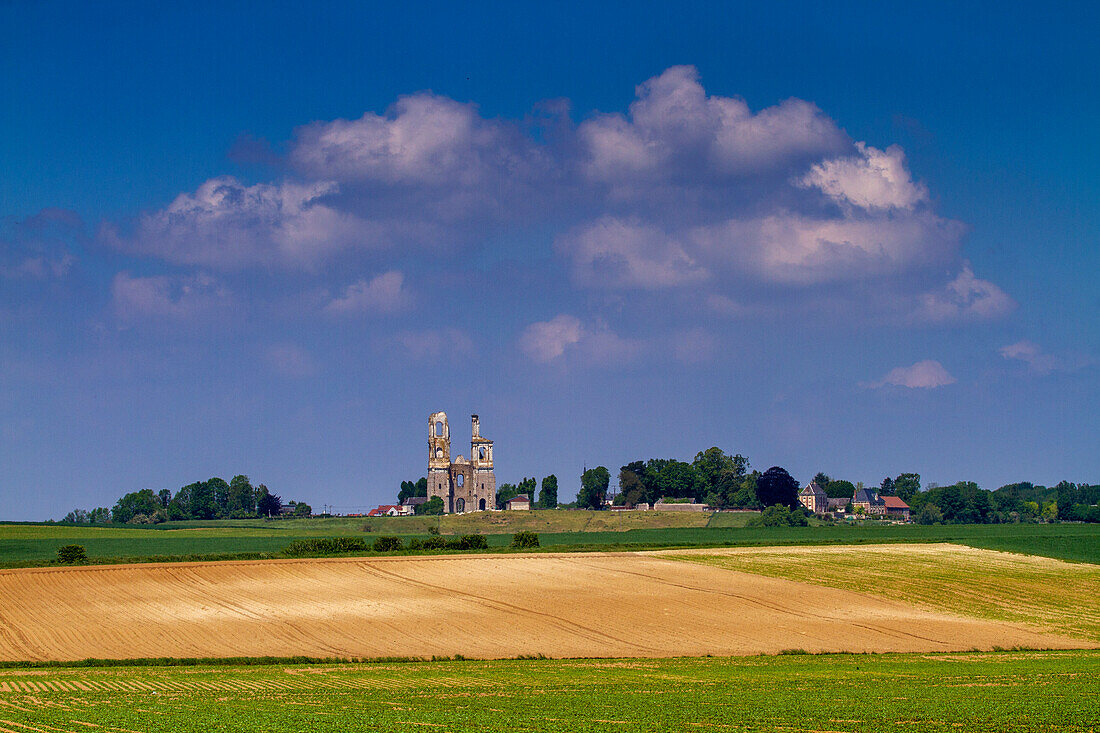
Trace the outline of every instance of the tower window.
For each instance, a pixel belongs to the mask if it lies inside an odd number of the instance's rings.
[[[462,487],[464,484],[464,475],[462,474],[458,474],[456,478],[456,480],[457,486]]]

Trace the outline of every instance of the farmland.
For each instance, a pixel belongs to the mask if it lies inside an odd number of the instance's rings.
[[[781,730],[832,731],[1091,731],[1100,720],[1100,700],[1095,693],[1095,680],[1100,677],[1100,652],[1077,651],[976,654],[775,656],[728,659],[455,661],[375,664],[17,669],[0,670],[0,728],[9,731],[70,731],[94,728],[149,731],[260,731],[435,730],[644,731],[706,729],[741,731]]]
[[[234,553],[257,553],[274,556],[293,541],[318,537],[395,535],[426,537],[429,526],[437,526],[443,534],[486,533],[491,550],[501,551],[509,544],[513,531],[528,530],[538,531],[543,549],[552,551],[632,549],[650,547],[806,545],[950,542],[981,548],[1040,555],[1078,562],[1100,562],[1100,525],[1065,524],[944,525],[940,526],[894,525],[869,522],[861,525],[823,525],[794,528],[745,528],[751,514],[741,513],[702,514],[665,512],[636,512],[532,511],[439,517],[335,518],[296,519],[272,522],[257,520],[170,523],[153,528],[122,526],[95,527],[40,524],[0,524],[0,568],[49,564],[62,544],[83,544],[93,562],[134,562],[150,558],[175,559]]]
[[[676,551],[660,555],[728,569],[830,587],[858,591],[954,613],[1044,627],[1100,644],[1100,609],[1095,602],[1100,595],[1100,565],[1064,562],[1041,557],[986,551],[948,544],[892,545],[848,547],[786,547]]]
[[[0,660],[73,660],[85,658],[309,656],[313,657],[462,656],[497,659],[525,655],[560,657],[656,657],[775,653],[794,646],[817,652],[951,651],[1000,647],[1067,648],[1095,646],[1089,638],[1069,637],[1057,619],[1027,618],[1028,626],[913,605],[909,601],[730,570],[717,562],[680,562],[662,555],[639,553],[566,553],[345,558],[1,570],[0,575]],[[967,571],[977,579],[997,553],[972,550],[979,556]]]

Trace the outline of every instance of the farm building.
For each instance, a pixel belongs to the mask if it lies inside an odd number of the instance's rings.
[[[531,504],[529,496],[525,494],[521,494],[509,500],[506,504],[506,508],[509,510],[530,510]]]
[[[887,496],[882,498],[884,502],[887,516],[908,522],[910,519],[910,508],[908,504],[898,497],[894,496]]]
[[[398,505],[380,505],[366,514],[368,517],[391,516],[398,516],[403,514],[402,507]]]
[[[864,514],[875,515],[886,515],[886,508],[884,500],[880,497],[878,491],[873,489],[857,489],[854,494],[851,502],[855,511],[862,509]]]

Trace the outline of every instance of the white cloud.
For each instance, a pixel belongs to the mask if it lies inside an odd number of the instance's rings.
[[[230,301],[230,293],[215,280],[206,275],[190,276],[165,276],[135,277],[126,270],[115,274],[111,284],[112,305],[116,316],[122,322],[133,322],[145,319],[184,319],[215,314],[218,310],[227,307]]]
[[[366,222],[325,204],[324,200],[338,192],[338,185],[330,181],[244,185],[230,175],[207,180],[193,193],[180,194],[166,209],[142,216],[131,239],[122,237],[112,230],[105,231],[103,237],[121,249],[156,256],[176,264],[195,264],[222,269],[235,269],[250,266],[309,267],[339,251],[355,246],[377,243],[379,230]]]
[[[573,279],[580,285],[594,287],[631,288],[654,289],[678,286],[707,279],[708,273],[694,262],[679,243],[671,239],[654,226],[608,217],[604,217],[558,238],[556,248],[572,257],[573,264]]]
[[[519,348],[536,362],[549,362],[563,355],[567,347],[577,344],[584,334],[581,322],[575,317],[562,313],[549,321],[532,323],[522,333],[519,340]]]
[[[1038,345],[1028,340],[1024,340],[1002,347],[999,351],[1000,355],[1007,359],[1019,360],[1027,364],[1029,370],[1037,374],[1043,375],[1051,373],[1062,366],[1060,360],[1051,354],[1044,353]]]
[[[920,296],[916,317],[921,321],[938,322],[957,320],[985,320],[1002,316],[1012,311],[1016,305],[1015,301],[996,285],[991,282],[979,279],[974,274],[969,262],[965,262],[958,275],[943,288]]]
[[[530,324],[521,334],[518,343],[519,349],[535,362],[548,363],[568,358],[587,366],[614,366],[631,362],[640,354],[644,346],[640,340],[624,338],[615,333],[603,323],[585,325],[576,317],[566,314],[560,314],[549,321]]]
[[[907,367],[898,367],[890,371],[878,381],[865,385],[872,388],[877,388],[889,385],[915,389],[932,389],[952,384],[957,381],[943,366],[940,362],[933,360],[924,360]]]
[[[912,209],[928,200],[928,192],[925,185],[913,182],[905,164],[905,154],[899,146],[893,145],[882,151],[858,141],[856,147],[859,155],[826,160],[812,166],[810,172],[797,181],[801,187],[816,188],[838,202],[853,204],[865,209]]]
[[[475,186],[498,174],[525,175],[541,161],[536,146],[512,125],[485,119],[478,114],[476,106],[429,93],[420,93],[400,98],[386,116],[367,112],[358,121],[340,120],[314,123],[298,129],[289,159],[297,169],[313,178],[327,178],[343,181],[370,181],[398,185]]]
[[[388,313],[400,310],[407,306],[410,300],[408,290],[404,286],[404,275],[399,271],[389,271],[373,278],[369,281],[362,279],[344,289],[343,294],[329,302],[325,307],[328,312],[339,314],[373,312]]]
[[[586,159],[583,170],[590,179],[631,188],[641,179],[677,179],[689,171],[711,177],[718,175],[743,175],[773,168],[797,159],[841,152],[848,139],[841,130],[812,104],[793,99],[753,114],[742,99],[707,95],[698,78],[698,71],[692,66],[675,66],[639,85],[628,115],[604,114],[580,124],[577,135]]]

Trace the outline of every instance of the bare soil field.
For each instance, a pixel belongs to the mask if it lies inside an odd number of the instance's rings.
[[[540,654],[555,657],[658,657],[773,653],[788,649],[865,652],[942,651],[1011,647],[1074,648],[1094,645],[1023,624],[964,616],[846,589],[827,587],[639,553],[318,559],[0,570],[0,660],[75,660],[85,658],[288,656],[294,655],[360,657],[458,655],[491,659]]]

